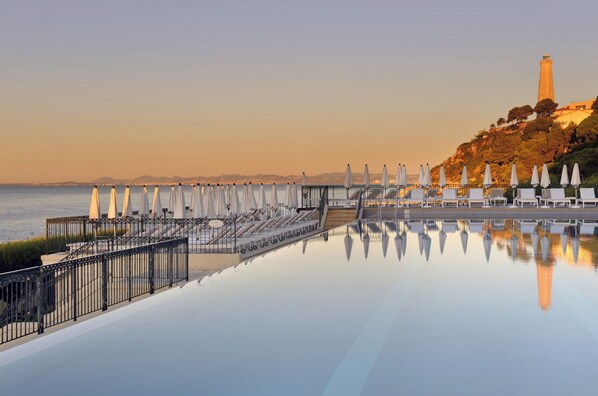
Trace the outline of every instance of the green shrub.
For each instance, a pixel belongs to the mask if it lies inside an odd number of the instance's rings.
[[[20,269],[38,266],[42,264],[40,256],[46,252],[46,239],[42,237],[28,239],[30,240],[8,242],[0,244],[0,272],[14,271]]]

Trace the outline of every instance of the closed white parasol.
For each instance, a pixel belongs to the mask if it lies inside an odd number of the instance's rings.
[[[171,189],[169,199],[168,207],[168,211],[172,213],[174,212],[174,208],[176,199],[176,193],[175,186],[173,185],[171,185]]]
[[[160,186],[156,185],[154,191],[153,201],[152,206],[152,218],[154,218],[162,216],[163,209],[162,208],[161,200],[160,196],[159,187]]]
[[[532,173],[532,175],[530,183],[534,188],[538,186],[540,184],[539,179],[538,168],[535,164]]]
[[[431,173],[429,163],[427,163],[425,168],[424,177],[424,184],[422,184],[426,187],[430,187],[432,183],[431,182]]]
[[[545,189],[549,187],[551,183],[547,166],[544,162],[542,169],[541,179],[540,184]]]
[[[124,198],[123,203],[122,218],[129,218],[133,216],[132,210],[131,201],[130,187],[127,185],[125,189]]]
[[[257,205],[259,210],[261,210],[265,211],[267,208],[267,203],[266,199],[264,186],[261,182],[260,185],[258,195],[258,203]]]
[[[565,163],[563,166],[560,182],[561,187],[566,187],[568,184],[569,186],[569,181],[567,165]]]
[[[463,168],[461,177],[460,184],[462,187],[466,187],[468,184],[468,180],[467,167],[466,164]]]
[[[486,164],[486,166],[483,181],[483,187],[488,188],[492,185],[492,180],[490,166],[489,164]]]
[[[273,212],[276,213],[279,207],[278,195],[277,194],[276,184],[274,182],[272,185],[271,195],[271,199],[270,206]]]
[[[180,182],[176,189],[175,198],[174,210],[173,214],[173,218],[178,219],[184,219],[186,216],[186,207],[184,195],[183,188]]]
[[[140,216],[148,216],[149,214],[149,207],[147,189],[145,185],[143,185],[142,191],[140,199],[139,209],[138,212]]]
[[[92,190],[92,195],[90,203],[89,215],[89,219],[92,220],[96,220],[100,219],[101,215],[100,206],[100,201],[98,187],[94,186]]]
[[[446,186],[447,182],[445,173],[444,166],[442,165],[440,166],[439,177],[439,185],[442,189]]]
[[[116,219],[118,216],[118,212],[117,195],[115,186],[112,186],[110,197],[108,215],[108,219]]]
[[[234,215],[236,215],[240,213],[240,206],[238,193],[236,184],[234,182],[231,188],[231,194],[229,212]]]
[[[364,171],[364,179],[363,183],[365,187],[365,188],[369,188],[371,183],[370,178],[368,166],[369,165],[365,164]]]

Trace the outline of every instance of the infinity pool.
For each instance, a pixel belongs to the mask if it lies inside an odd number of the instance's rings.
[[[598,244],[597,229],[593,223],[513,221],[394,221],[351,224],[236,266],[201,281],[195,281],[0,353],[0,387],[3,395],[59,394],[64,395],[164,394],[349,395],[563,395],[594,395],[598,393]]]

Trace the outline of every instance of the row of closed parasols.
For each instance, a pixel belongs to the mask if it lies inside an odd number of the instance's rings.
[[[561,175],[560,184],[563,187],[570,185],[574,187],[580,187],[581,181],[579,167],[575,162],[570,180],[566,163],[563,167]],[[530,184],[535,187],[540,185],[544,188],[548,188],[551,184],[547,165],[545,163],[542,168],[541,181],[540,179],[537,165],[534,165]],[[432,186],[430,167],[428,163],[426,166],[420,165],[417,185],[421,187],[428,187]],[[401,188],[408,185],[407,179],[406,166],[399,164],[397,170],[394,186]],[[493,182],[490,165],[486,164],[482,185],[487,188],[492,186]],[[354,181],[350,165],[347,163],[344,182],[344,186],[347,190],[353,186]],[[391,186],[386,165],[384,164],[380,185],[385,188]],[[513,162],[509,186],[516,187],[519,185],[516,166]],[[444,167],[440,165],[438,185],[442,188],[447,185],[447,180],[445,174]],[[469,185],[469,180],[467,166],[464,166],[461,176],[460,185],[465,187]],[[364,168],[363,177],[363,185],[368,188],[371,184],[368,166],[367,163]]]
[[[298,208],[298,188],[295,183],[286,185],[283,200],[279,201],[276,183],[271,185],[270,201],[266,197],[266,186],[259,184],[256,201],[254,185],[248,182],[243,185],[199,185],[193,185],[189,206],[187,207],[182,184],[180,182],[178,186],[171,186],[168,209],[174,219],[185,219],[189,210],[191,218],[223,218],[230,215],[241,215],[259,210],[263,212],[268,211],[277,212],[282,206],[290,210]],[[137,215],[158,218],[165,214],[161,202],[159,186],[155,186],[152,204],[150,209],[146,185],[143,186]],[[133,210],[131,202],[131,189],[127,185],[125,189],[122,210],[119,214],[116,188],[113,186],[111,190],[107,219],[126,218],[133,217]],[[94,185],[90,204],[89,217],[92,221],[101,217],[100,201],[98,187]]]

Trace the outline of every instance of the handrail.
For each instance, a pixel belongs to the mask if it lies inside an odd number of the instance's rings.
[[[363,190],[360,190],[357,202],[356,209],[356,219],[360,220],[360,214],[362,206],[362,202]]]
[[[166,287],[171,287],[175,283],[188,280],[188,238],[171,238],[156,242],[145,243],[141,240],[126,248],[78,258],[47,265],[0,274],[0,301],[4,302],[0,315],[0,344],[34,333],[43,334],[44,329],[69,321],[76,321],[78,317],[102,310],[106,310],[109,306],[124,302],[145,294],[153,294],[155,290]]]
[[[319,216],[319,225],[322,226],[322,222],[324,217],[324,213],[328,204],[328,186],[325,186],[321,193],[319,207],[318,206]]]

